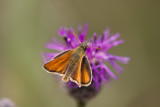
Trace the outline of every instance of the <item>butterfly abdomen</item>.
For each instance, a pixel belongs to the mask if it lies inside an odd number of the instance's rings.
[[[81,48],[78,48],[74,51],[76,52],[72,55],[72,59],[66,69],[66,72],[62,79],[62,80],[67,82],[68,80],[69,82],[69,78],[73,75],[74,75],[74,71],[75,73],[78,68],[76,67],[79,67],[81,63],[80,63],[82,59],[82,58],[84,55]],[[78,63],[79,66],[77,66]]]

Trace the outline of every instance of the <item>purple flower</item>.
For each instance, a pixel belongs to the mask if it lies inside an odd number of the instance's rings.
[[[7,98],[2,98],[4,99],[0,99],[0,107],[16,107],[16,106],[12,101]]]
[[[108,83],[111,79],[112,78],[117,79],[117,77],[109,68],[104,62],[108,62],[109,65],[113,67],[115,71],[119,74],[123,71],[123,69],[119,64],[118,66],[118,62],[120,63],[127,64],[130,59],[129,57],[125,57],[119,56],[114,55],[108,52],[111,48],[119,45],[124,42],[123,41],[122,39],[119,39],[120,35],[119,33],[113,34],[110,33],[110,29],[108,27],[103,33],[102,35],[98,35],[95,33],[94,32],[93,37],[88,40],[89,42],[89,47],[98,47],[101,49],[93,48],[87,48],[87,49],[86,53],[91,64],[92,71],[93,76],[91,85],[89,86],[88,87],[88,88],[97,90],[98,91],[104,83]],[[80,44],[72,32],[74,32],[74,29],[61,27],[58,31],[58,34],[64,39],[65,43],[66,44],[64,44],[55,38],[52,38],[52,41],[51,41],[47,44],[46,45],[47,48],[60,51],[60,52],[63,51],[76,48]],[[85,41],[85,36],[86,38],[88,28],[88,24],[85,24],[83,28],[80,25],[78,28],[78,33],[76,34],[81,42]],[[42,56],[44,60],[44,63],[51,60],[52,58],[58,54],[59,53],[42,53]],[[68,82],[66,86],[67,86],[70,92],[71,92],[76,89],[81,90],[85,89],[83,88],[85,87],[79,88],[76,84],[71,81],[69,82]],[[74,98],[78,98],[80,97],[76,97]]]

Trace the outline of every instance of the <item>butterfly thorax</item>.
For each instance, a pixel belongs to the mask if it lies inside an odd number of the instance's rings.
[[[89,43],[86,41],[82,43],[78,46],[81,47],[85,52],[88,46],[87,44]]]

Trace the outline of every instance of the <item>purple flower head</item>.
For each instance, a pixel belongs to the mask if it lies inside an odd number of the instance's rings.
[[[114,69],[119,75],[123,69],[117,62],[124,63],[122,64],[127,64],[130,58],[128,57],[117,56],[109,53],[108,50],[109,50],[113,47],[120,45],[124,41],[121,39],[119,39],[120,35],[119,33],[115,34],[110,34],[110,30],[108,27],[103,33],[102,35],[98,35],[95,33],[94,33],[92,38],[88,39],[89,43],[89,47],[97,47],[101,49],[93,48],[87,48],[87,49],[86,53],[91,64],[92,72],[92,82],[90,86],[88,86],[90,90],[91,89],[99,90],[103,84],[103,83],[107,83],[109,82],[111,78],[117,79],[117,77],[109,68],[104,62],[108,62]],[[79,41],[77,39],[72,32],[74,32],[74,29],[61,27],[58,31],[58,34],[64,39],[65,43],[66,44],[64,44],[55,38],[51,39],[53,40],[47,44],[46,45],[47,48],[60,51],[64,51],[69,49],[73,49],[80,45]],[[86,37],[88,28],[88,24],[85,24],[84,27],[80,26],[78,28],[78,33],[76,34],[81,42],[84,42]],[[53,57],[57,55],[59,53],[42,53],[42,57],[43,57],[45,64],[48,60],[49,62]],[[80,88],[79,89],[78,85],[71,81],[69,81],[66,86],[67,86],[69,90],[82,89],[82,91],[84,87]]]
[[[16,107],[16,106],[11,100],[7,98],[2,98],[4,99],[0,99],[0,107]]]

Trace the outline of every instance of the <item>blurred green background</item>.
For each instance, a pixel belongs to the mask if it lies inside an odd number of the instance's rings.
[[[110,87],[104,87],[100,94],[88,103],[87,107],[160,107],[160,68],[159,64],[160,56],[159,44],[160,40],[160,0],[80,0],[76,1],[74,0],[0,0],[0,98],[8,98],[15,102],[18,107],[75,107],[77,103],[62,90],[59,82],[49,74],[42,69],[43,61],[40,54],[42,52],[49,52],[50,50],[46,49],[44,45],[53,36],[59,38],[57,32],[60,26],[72,27],[76,29],[79,24],[83,24],[87,21],[89,25],[88,38],[95,32],[102,35],[102,31],[108,26],[111,28],[111,32],[114,33],[121,32],[121,37],[125,40],[124,44],[112,49],[110,52],[118,55],[131,57],[131,62],[127,65],[122,65],[125,69],[119,80],[114,80],[110,83]]]

